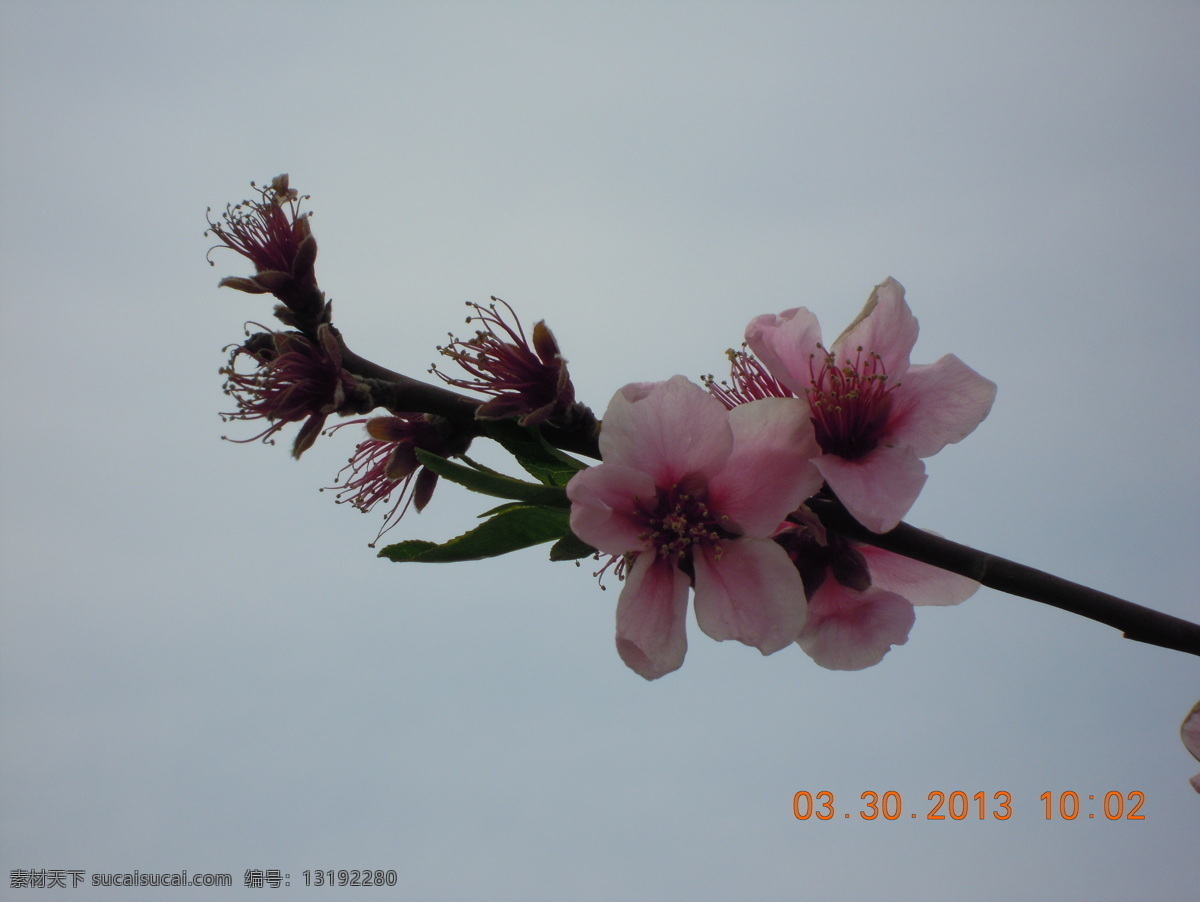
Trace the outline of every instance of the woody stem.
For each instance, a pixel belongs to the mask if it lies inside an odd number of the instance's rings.
[[[852,539],[971,578],[988,587],[1053,606],[1119,629],[1128,639],[1200,656],[1200,625],[1134,603],[1078,584],[1036,569],[943,538],[904,523],[884,534],[872,533],[856,521],[832,493],[824,492],[808,503],[826,526]]]

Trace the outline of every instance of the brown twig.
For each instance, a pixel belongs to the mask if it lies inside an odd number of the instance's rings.
[[[988,587],[1053,606],[1119,629],[1128,639],[1200,656],[1200,625],[1128,601],[1081,585],[1050,574],[946,539],[903,523],[887,533],[875,534],[861,526],[831,494],[823,493],[808,503],[825,525],[855,540],[971,578]]]

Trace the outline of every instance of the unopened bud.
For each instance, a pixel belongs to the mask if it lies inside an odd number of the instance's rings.
[[[315,262],[317,254],[317,243],[307,225],[307,217],[297,225],[307,232],[305,236],[298,245],[293,266],[293,275],[295,279],[303,283],[315,283]]]

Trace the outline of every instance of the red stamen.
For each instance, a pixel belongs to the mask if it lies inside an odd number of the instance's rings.
[[[540,321],[534,328],[534,341],[532,347],[511,306],[495,297],[489,308],[475,303],[467,303],[477,314],[467,318],[467,323],[476,322],[484,326],[471,339],[463,340],[451,335],[451,342],[437,351],[458,364],[470,378],[448,376],[433,366],[430,371],[450,385],[490,395],[494,398],[480,408],[478,416],[485,419],[519,418],[523,425],[535,425],[556,414],[561,413],[574,403],[574,389],[567,375],[565,363],[549,330]],[[502,304],[511,316],[514,325],[510,325],[497,310],[496,303]]]
[[[793,393],[774,378],[760,361],[747,351],[744,345],[741,351],[730,349],[725,352],[731,363],[731,382],[722,381],[719,385],[711,374],[701,378],[708,391],[728,409],[756,400],[772,397],[793,398]]]
[[[307,219],[312,214],[300,211],[300,203],[308,198],[289,188],[286,175],[273,180],[270,186],[262,188],[250,182],[260,196],[259,200],[247,199],[236,205],[228,205],[218,222],[213,221],[209,210],[207,234],[213,233],[221,243],[210,248],[209,252],[222,246],[233,250],[250,260],[258,272],[273,270],[291,273],[301,243],[311,232]],[[210,266],[214,264],[209,256]]]
[[[806,390],[818,443],[824,452],[850,460],[860,459],[876,448],[886,425],[891,406],[891,393],[899,384],[889,384],[885,366],[879,354],[858,348],[854,359],[845,358],[839,366],[834,355],[818,345],[824,355],[819,370],[814,371],[815,354],[810,357],[811,388]]]

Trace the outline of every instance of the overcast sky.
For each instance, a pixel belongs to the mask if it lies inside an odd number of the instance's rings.
[[[544,317],[564,347],[580,397],[600,411],[622,383],[718,372],[751,316],[805,304],[835,336],[886,275],[901,280],[922,327],[915,363],[954,353],[999,385],[993,413],[971,437],[928,461],[929,481],[908,522],[1173,614],[1200,621],[1196,586],[1200,203],[1200,7],[1195,3],[100,3],[3,0],[0,4],[0,360],[7,397],[0,496],[0,865],[6,890],[13,869],[231,872],[234,889],[12,891],[12,898],[257,898],[282,892],[242,888],[247,868],[278,869],[302,888],[304,869],[395,869],[399,898],[430,900],[1195,900],[1200,806],[1177,727],[1200,693],[1196,658],[1123,640],[1114,629],[986,589],[956,608],[920,610],[908,643],[862,673],[826,672],[795,647],[773,655],[705,638],[691,621],[684,668],[651,684],[626,669],[612,645],[617,586],[601,592],[587,567],[548,563],[542,547],[493,561],[451,566],[385,563],[367,547],[380,523],[321,494],[354,447],[349,429],[293,462],[285,447],[221,442],[253,430],[220,422],[222,347],[270,317],[271,301],[217,288],[219,277],[249,272],[230,252],[206,262],[205,215],[283,171],[312,199],[320,281],[352,348],[419,377],[471,302],[501,295],[531,324]],[[490,502],[443,485],[424,514],[407,517],[391,536],[443,540],[468,528]],[[1012,793],[1012,818],[927,821],[930,792]],[[1106,792],[1144,793],[1143,820],[1107,821],[1098,805]],[[836,792],[837,818],[796,820],[794,793]],[[859,819],[863,791],[902,793],[903,818]],[[1045,818],[1045,792],[1081,794],[1079,819]]]

